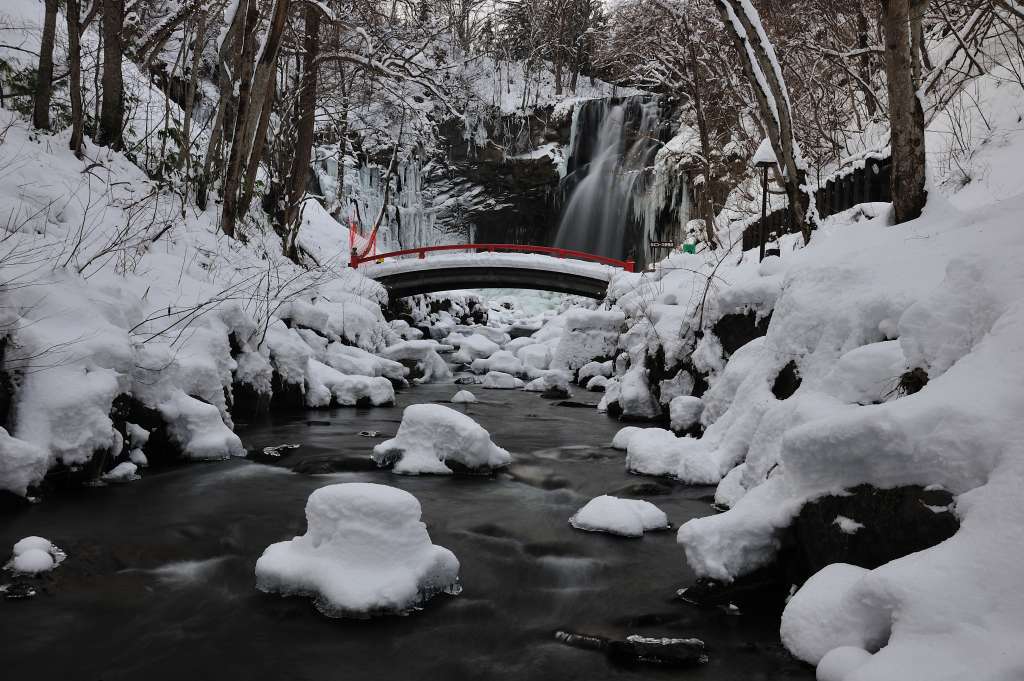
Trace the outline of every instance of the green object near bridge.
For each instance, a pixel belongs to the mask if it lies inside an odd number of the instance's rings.
[[[696,244],[690,243],[683,243],[683,252],[692,254],[696,252],[695,251]]]

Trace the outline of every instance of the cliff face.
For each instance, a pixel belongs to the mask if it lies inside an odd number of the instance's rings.
[[[378,251],[442,242],[553,244],[619,257],[633,256],[641,265],[658,255],[649,246],[651,241],[678,240],[690,212],[686,176],[662,177],[656,172],[655,155],[672,135],[673,104],[648,97],[589,99],[569,107],[539,108],[529,115],[482,115],[444,122],[437,127],[437,152],[415,154],[400,163],[391,180],[386,218],[378,236]],[[348,218],[353,213],[365,232],[379,212],[383,198],[382,169],[388,158],[348,165],[340,212]],[[337,165],[324,160],[316,173],[323,194],[331,195]],[[600,229],[610,234],[611,245],[601,249],[587,242],[592,233]],[[574,205],[592,207],[572,214],[574,192],[588,185],[591,195],[578,197]]]

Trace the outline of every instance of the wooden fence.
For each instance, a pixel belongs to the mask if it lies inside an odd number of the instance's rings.
[[[816,202],[819,215],[823,218],[843,211],[862,203],[891,201],[890,182],[891,158],[867,158],[863,166],[847,174],[829,179],[816,191]],[[789,206],[772,211],[765,216],[764,235],[767,243],[782,235],[798,231],[791,217]],[[744,229],[742,242],[744,251],[760,247],[761,219],[757,219]]]

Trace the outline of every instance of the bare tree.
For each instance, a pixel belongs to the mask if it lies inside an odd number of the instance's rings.
[[[49,108],[52,94],[53,82],[53,59],[56,19],[58,4],[57,0],[46,0],[43,29],[40,47],[39,63],[37,72],[33,114],[33,124],[36,129],[49,129]]]
[[[910,0],[881,0],[885,41],[885,59],[891,132],[890,139],[892,158],[891,187],[896,223],[902,223],[919,217],[926,201],[925,166],[924,114],[915,88],[911,29]]]
[[[124,0],[103,0],[103,14],[102,18],[103,36],[102,110],[100,114],[98,143],[119,150],[123,147],[123,129],[124,117],[122,60],[123,52],[122,34],[124,19]]]

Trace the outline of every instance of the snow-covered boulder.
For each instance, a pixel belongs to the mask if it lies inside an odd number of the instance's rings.
[[[171,440],[180,446],[186,458],[198,460],[224,459],[233,456],[245,456],[245,450],[239,438],[223,421],[220,411],[214,406],[196,399],[181,392],[177,392],[159,405],[158,409],[167,425],[167,430]]]
[[[12,549],[12,557],[6,567],[16,573],[33,575],[52,570],[66,557],[63,551],[47,539],[39,536],[28,536],[15,543]]]
[[[134,462],[126,461],[117,465],[112,469],[102,475],[102,481],[112,483],[121,483],[130,482],[141,479],[137,472],[138,467]]]
[[[599,376],[594,376],[587,380],[585,386],[588,391],[593,392],[605,392],[609,379],[603,376],[597,375]]]
[[[641,500],[624,499],[607,495],[602,495],[592,499],[572,516],[569,521],[573,528],[588,531],[605,532],[622,536],[639,537],[649,530],[667,529],[669,525],[666,514],[649,502]]]
[[[581,367],[578,372],[577,379],[580,384],[586,384],[587,379],[599,376],[606,378],[610,378],[613,374],[614,370],[614,364],[612,360],[608,360],[603,362],[589,362]]]
[[[524,390],[531,392],[536,392],[547,393],[543,396],[555,399],[564,399],[569,397],[569,377],[567,372],[552,370],[548,370],[543,372],[539,377],[531,381],[524,386]]]
[[[827,653],[835,648],[852,646],[869,651],[878,650],[887,640],[890,634],[891,621],[888,611],[876,607],[857,590],[870,571],[860,567],[844,563],[834,563],[826,566],[810,578],[789,601],[783,613],[780,626],[780,634],[783,644],[797,657],[811,664],[818,664]]]
[[[703,401],[698,397],[683,395],[672,399],[669,406],[671,429],[676,432],[689,431],[700,425],[700,420],[703,409]]]
[[[444,339],[443,343],[454,347],[459,350],[460,359],[465,363],[469,363],[475,360],[489,357],[500,350],[499,345],[480,333],[473,333],[466,335],[459,333],[453,333]]]
[[[370,483],[344,483],[320,488],[311,494],[306,505],[307,531],[301,536],[269,546],[257,561],[255,569],[258,589],[268,592],[312,597],[318,610],[329,617],[377,615],[408,612],[418,604],[443,591],[457,594],[459,562],[451,551],[433,544],[421,517],[421,506],[414,496],[396,488]]]
[[[593,360],[614,356],[618,343],[620,334],[624,328],[625,316],[620,310],[604,311],[593,311],[580,308],[572,310],[565,315],[565,326],[551,362],[551,368],[562,369],[574,372]]]
[[[390,322],[389,324],[393,332],[404,340],[417,340],[422,339],[423,334],[421,330],[410,326],[405,320],[397,319]]]
[[[377,353],[383,358],[400,362],[414,362],[420,376],[413,382],[422,383],[444,380],[451,377],[451,372],[446,362],[438,353],[453,350],[453,346],[440,344],[431,340],[409,340],[392,345]]]
[[[445,462],[453,462],[469,470],[484,472],[508,465],[512,459],[507,451],[493,443],[488,432],[468,416],[446,406],[434,404],[417,404],[406,407],[396,436],[375,446],[372,458],[381,466],[393,464],[393,472],[401,474],[449,474],[453,471]]]
[[[5,428],[0,427],[0,490],[6,490],[22,496],[26,495],[28,486],[38,483],[45,475],[50,463],[48,453],[31,443],[10,436]]]
[[[524,373],[524,367],[522,362],[512,353],[504,350],[499,350],[491,355],[487,358],[474,360],[470,366],[471,370],[475,373],[482,374],[493,371],[515,375]]]
[[[460,390],[454,394],[450,401],[454,404],[465,404],[478,402],[476,396],[471,392],[467,390]]]
[[[456,333],[468,335],[479,335],[499,346],[503,346],[510,341],[510,336],[500,329],[488,326],[480,325],[456,325],[453,330]]]
[[[393,405],[395,398],[394,387],[388,379],[381,377],[371,377],[363,375],[348,375],[310,358],[306,374],[306,404],[311,407],[346,406],[355,406],[367,403],[374,406]]]
[[[546,369],[549,367],[551,359],[551,350],[548,344],[536,343],[531,343],[515,350],[515,355],[525,368]]]
[[[680,445],[683,441],[670,431],[654,427],[641,429],[636,433],[628,437],[626,463],[627,470],[634,473],[650,475],[671,475],[677,469],[680,457]]]
[[[323,363],[339,371],[344,374],[374,377],[382,376],[396,382],[401,382],[409,372],[400,362],[376,355],[360,348],[343,344],[339,342],[335,342],[328,345],[320,357]]]
[[[628,447],[631,438],[636,434],[644,430],[644,428],[633,426],[627,426],[620,429],[613,438],[611,446],[616,449],[625,451]]]
[[[524,387],[524,382],[512,375],[507,373],[496,371],[489,371],[485,376],[481,384],[483,388],[494,389],[515,389]]]

